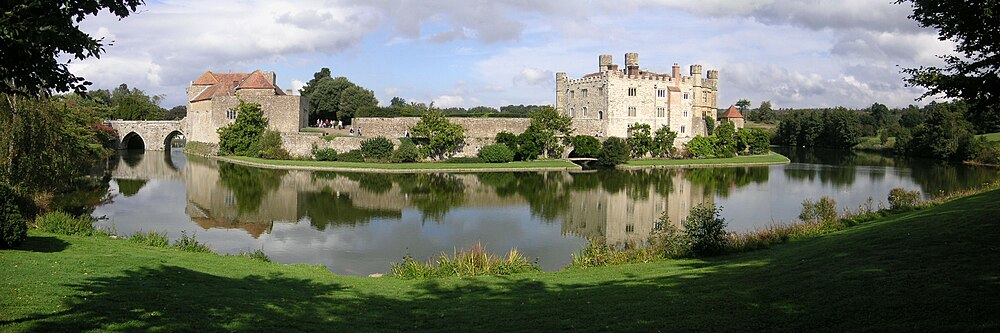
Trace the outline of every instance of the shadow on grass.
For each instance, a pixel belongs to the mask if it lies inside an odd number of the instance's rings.
[[[15,249],[19,250],[44,253],[51,253],[60,252],[68,248],[69,244],[64,241],[54,237],[34,236],[29,236],[26,240]]]
[[[575,271],[558,274],[417,281],[383,279],[344,279],[344,284],[308,280],[279,275],[227,278],[173,266],[162,266],[125,271],[119,276],[91,278],[70,286],[80,295],[66,302],[64,311],[0,324],[17,324],[30,331],[273,331],[589,331],[812,331],[919,330],[934,331],[997,330],[996,313],[1000,312],[1000,285],[993,283],[1000,269],[997,262],[1000,222],[990,218],[999,213],[1000,190],[990,197],[976,197],[936,209],[909,213],[892,222],[802,242],[795,242],[766,250],[712,259]],[[968,211],[983,219],[969,218]]]

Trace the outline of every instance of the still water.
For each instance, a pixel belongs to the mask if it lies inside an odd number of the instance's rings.
[[[809,150],[782,150],[792,164],[762,167],[554,172],[370,174],[366,173],[283,171],[252,168],[174,152],[126,153],[111,161],[110,197],[95,209],[93,215],[106,218],[97,224],[112,226],[123,236],[139,231],[166,231],[173,240],[186,231],[221,254],[261,249],[276,262],[320,264],[339,274],[360,275],[388,272],[390,263],[408,255],[421,260],[480,242],[496,253],[515,247],[539,262],[546,271],[565,267],[589,237],[603,237],[609,242],[636,241],[646,239],[663,213],[676,225],[686,217],[690,208],[708,201],[719,205],[731,231],[745,231],[774,223],[790,223],[799,215],[802,200],[831,196],[841,207],[857,208],[870,197],[884,202],[889,190],[898,187],[922,191],[926,196],[974,187],[997,178],[996,169],[914,160],[900,160],[878,155]]]

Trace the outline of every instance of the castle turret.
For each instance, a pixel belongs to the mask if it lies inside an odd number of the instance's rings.
[[[612,70],[613,60],[612,55],[600,55],[599,58],[599,72],[606,72]]]
[[[626,53],[625,55],[626,75],[639,75],[639,70],[638,53],[630,52],[632,53]]]
[[[556,72],[556,100],[555,104],[558,112],[564,112],[564,107],[566,103],[565,96],[567,85],[568,78],[566,72]]]
[[[702,66],[698,64],[695,64],[690,66],[690,75],[693,80],[693,85],[696,87],[701,87],[702,85]]]

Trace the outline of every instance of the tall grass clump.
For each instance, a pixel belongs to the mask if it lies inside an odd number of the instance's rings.
[[[497,256],[488,252],[480,242],[465,251],[455,249],[451,257],[443,253],[435,260],[422,263],[415,260],[410,256],[406,256],[401,263],[391,263],[391,274],[398,277],[412,279],[453,276],[506,275],[524,272],[531,272],[540,271],[540,266],[535,262],[529,260],[516,249],[512,249],[504,256]]]
[[[584,268],[631,263],[641,263],[650,262],[658,258],[655,251],[652,247],[645,244],[633,242],[626,242],[613,244],[609,244],[601,237],[593,237],[588,240],[588,245],[582,249],[577,254],[573,254],[571,265]]]
[[[130,243],[141,245],[155,247],[169,247],[169,240],[166,232],[153,232],[155,231],[144,232],[140,231],[133,234],[127,238]]]
[[[76,217],[64,212],[54,211],[56,212],[50,212],[36,218],[35,222],[38,229],[43,231],[60,234],[69,235],[89,236],[98,233],[93,226],[93,218],[86,216]]]
[[[920,205],[921,193],[920,191],[908,191],[903,188],[893,188],[888,195],[888,200],[890,207],[890,209],[899,211],[900,210],[908,210],[916,208]]]
[[[243,256],[255,260],[263,262],[271,262],[271,260],[267,254],[261,249],[250,251],[240,251],[237,256]]]
[[[197,252],[212,253],[211,249],[205,244],[198,242],[194,233],[190,236],[187,235],[186,232],[182,231],[181,237],[174,241],[172,246],[183,251],[192,252]]]

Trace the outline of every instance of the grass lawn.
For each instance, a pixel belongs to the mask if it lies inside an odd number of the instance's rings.
[[[773,152],[766,155],[743,156],[739,156],[731,158],[690,159],[647,159],[631,160],[625,163],[625,166],[676,166],[699,165],[731,164],[735,165],[742,164],[773,163],[788,163],[789,159],[782,155]]]
[[[980,137],[984,137],[985,139],[989,141],[994,142],[1000,141],[1000,132],[996,133],[992,133],[979,135]]]
[[[20,249],[0,251],[0,331],[201,331],[637,331],[1000,331],[1000,220],[1000,190],[955,200],[935,207],[899,215],[818,238],[790,242],[765,250],[700,260],[680,260],[497,277],[414,280],[336,276],[319,267],[264,263],[245,258],[140,246],[111,238],[60,236],[33,231]]]
[[[226,158],[247,162],[267,165],[301,167],[310,167],[356,169],[410,170],[444,170],[497,169],[556,168],[563,168],[580,169],[578,165],[567,161],[561,160],[518,161],[507,163],[435,163],[431,162],[425,163],[381,163],[314,161],[284,160],[270,160],[257,158],[237,156],[231,156]]]

